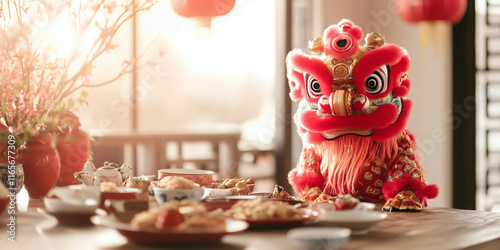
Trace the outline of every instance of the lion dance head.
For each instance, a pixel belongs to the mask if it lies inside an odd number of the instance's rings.
[[[332,140],[345,135],[354,135],[369,137],[375,141],[384,141],[398,136],[405,128],[410,112],[412,103],[404,97],[409,93],[410,82],[406,74],[410,64],[410,59],[406,51],[397,45],[386,43],[384,37],[377,33],[370,33],[366,36],[364,45],[360,45],[362,34],[362,29],[348,20],[343,20],[337,24],[328,27],[321,38],[312,39],[309,43],[309,49],[313,54],[307,54],[299,50],[291,51],[287,57],[287,73],[290,89],[290,96],[293,101],[300,101],[294,120],[304,143],[309,144],[319,144],[324,141]]]

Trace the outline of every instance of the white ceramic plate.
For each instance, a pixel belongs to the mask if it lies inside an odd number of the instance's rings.
[[[317,224],[325,226],[341,227],[348,228],[352,230],[352,234],[363,234],[367,233],[369,228],[373,226],[387,217],[387,213],[383,212],[375,211],[351,210],[323,210],[317,218],[316,220]]]

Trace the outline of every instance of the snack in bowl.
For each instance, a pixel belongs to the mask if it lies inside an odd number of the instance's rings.
[[[190,180],[194,182],[195,183],[200,185],[200,187],[210,187],[211,184],[213,179],[214,172],[212,171],[196,169],[161,169],[159,170],[158,171],[158,178],[160,181],[164,178],[168,176],[176,176],[185,178]]]
[[[163,187],[167,189],[195,189],[199,187],[192,181],[183,177],[175,176],[168,176],[166,177],[161,179],[158,186]]]
[[[162,205],[167,202],[172,201],[179,201],[188,199],[194,201],[200,201],[204,193],[204,187],[200,187],[192,181],[188,179],[182,177],[174,176],[168,176],[158,181],[157,186],[153,186],[153,192],[156,199],[159,205]]]
[[[217,196],[240,195],[246,195],[250,194],[253,190],[255,185],[255,181],[251,178],[244,178],[234,177],[234,178],[218,180],[212,183],[210,188],[213,189],[232,190],[227,192],[214,190],[210,193],[215,194],[211,196]]]
[[[176,231],[182,231],[192,227],[201,228],[224,228],[226,224],[226,218],[224,214],[221,210],[207,211],[204,206],[192,201],[186,200],[181,201],[171,201],[166,203],[159,207],[155,207],[151,208],[146,211],[137,214],[130,222],[132,226],[143,229],[171,230]]]

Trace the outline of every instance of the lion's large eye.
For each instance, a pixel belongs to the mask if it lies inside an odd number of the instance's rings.
[[[318,97],[322,95],[321,88],[319,81],[317,80],[313,77],[310,75],[306,74],[305,73],[304,78],[306,85],[308,96],[313,98]]]
[[[365,89],[367,93],[375,95],[383,92],[387,90],[388,82],[389,84],[389,66],[385,65],[384,65],[368,76],[365,81]]]

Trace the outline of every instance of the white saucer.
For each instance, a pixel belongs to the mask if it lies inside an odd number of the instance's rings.
[[[351,229],[351,234],[353,235],[366,234],[370,228],[387,217],[387,213],[383,212],[374,211],[352,210],[322,210],[319,216],[317,217],[316,222],[318,225],[334,227],[340,227],[347,228]]]

